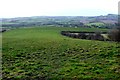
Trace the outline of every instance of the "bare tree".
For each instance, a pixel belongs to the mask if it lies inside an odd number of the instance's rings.
[[[116,28],[118,29],[114,29],[109,32],[109,38],[113,41],[120,42],[120,28]]]

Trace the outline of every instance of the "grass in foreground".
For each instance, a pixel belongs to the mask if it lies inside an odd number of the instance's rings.
[[[120,62],[119,64],[120,58],[120,45],[114,42],[107,42],[86,40],[74,39],[66,37],[60,35],[60,31],[65,30],[72,30],[93,31],[96,29],[78,28],[66,28],[46,27],[43,27],[39,28],[29,28],[12,30],[7,32],[3,33],[3,46],[2,51],[3,49],[2,57],[3,75],[3,79],[110,79],[119,80],[120,78]]]

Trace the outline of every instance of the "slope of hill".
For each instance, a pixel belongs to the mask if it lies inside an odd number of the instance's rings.
[[[3,37],[2,60],[2,72],[3,80],[7,80],[12,79],[12,80],[16,79],[25,80],[37,80],[35,79],[42,80],[46,80],[50,79],[53,80],[68,79],[93,80],[119,80],[120,78],[120,68],[119,64],[120,58],[120,45],[115,43],[116,42],[105,42],[92,40],[85,40],[69,38],[61,35],[60,32],[64,30],[69,31],[94,31],[97,29],[89,28],[82,28],[54,27],[41,27],[39,28],[23,28],[11,30],[7,32],[3,33]]]

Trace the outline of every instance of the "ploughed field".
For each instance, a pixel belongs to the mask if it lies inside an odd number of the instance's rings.
[[[37,28],[25,28],[10,30],[2,34],[2,62],[2,73],[3,79],[33,79],[31,80],[38,79],[88,79],[108,79],[119,80],[120,78],[120,46],[118,43],[105,41],[90,40],[80,39],[76,39],[64,36],[61,35],[61,31],[86,31],[90,32],[92,31],[99,30],[106,31],[105,29],[85,28],[71,28],[51,27],[41,27]]]

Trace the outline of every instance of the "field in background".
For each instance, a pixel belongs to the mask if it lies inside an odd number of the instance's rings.
[[[3,75],[3,79],[11,79],[15,78],[22,79],[62,79],[60,78],[67,79],[76,79],[74,78],[81,79],[116,79],[114,80],[120,79],[120,68],[119,64],[120,58],[120,45],[114,42],[107,42],[101,41],[89,40],[75,39],[63,36],[59,33],[62,31],[94,31],[98,30],[107,31],[106,29],[86,28],[75,28],[55,27],[40,27],[38,28],[23,28],[11,30],[3,33],[2,44],[3,45],[2,52],[2,57]]]

